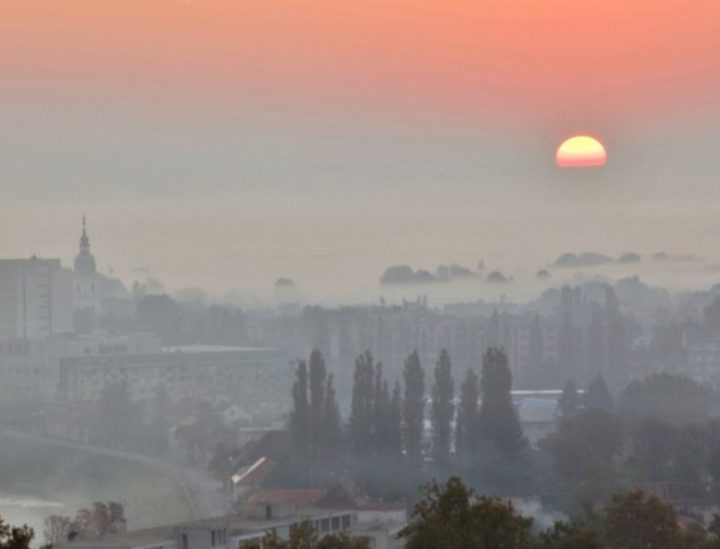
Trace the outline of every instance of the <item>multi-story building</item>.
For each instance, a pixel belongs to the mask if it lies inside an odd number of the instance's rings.
[[[698,382],[717,384],[720,380],[720,332],[706,327],[693,326],[687,329],[684,335],[684,343],[687,355],[687,374]]]
[[[0,340],[0,395],[12,395],[24,398],[33,398],[43,400],[51,400],[56,398],[60,379],[60,364],[62,359],[70,357],[80,357],[158,353],[161,349],[159,339],[151,334],[130,334],[132,335],[110,337],[102,335],[74,336],[68,335],[45,339],[12,339]]]
[[[72,309],[72,272],[62,267],[59,259],[42,259],[34,257],[28,259],[0,259],[0,339],[11,339],[22,340],[47,338],[57,334],[71,332],[73,328]]]
[[[243,402],[245,406],[260,409],[267,407],[276,411],[281,403],[287,403],[293,376],[293,365],[279,352],[271,349],[204,346],[185,346],[172,348],[165,348],[157,352],[140,354],[132,353],[118,353],[78,355],[61,358],[59,367],[58,398],[68,402],[89,402],[98,398],[105,388],[118,383],[125,383],[134,399],[141,400],[152,398],[162,386],[169,397],[175,400],[183,398],[197,398],[213,402],[222,399]]]

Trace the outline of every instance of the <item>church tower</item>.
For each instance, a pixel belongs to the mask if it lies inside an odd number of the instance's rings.
[[[90,241],[87,233],[86,218],[84,215],[82,221],[82,232],[79,243],[79,252],[75,259],[74,268],[74,310],[90,309],[96,312],[99,310],[101,297],[101,281],[97,271],[95,259],[90,250]]]

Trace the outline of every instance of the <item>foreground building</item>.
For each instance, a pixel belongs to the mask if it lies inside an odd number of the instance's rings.
[[[404,546],[394,538],[402,526],[398,524],[385,524],[378,522],[361,522],[355,512],[345,510],[331,511],[309,508],[287,512],[279,509],[268,508],[267,515],[274,518],[232,516],[202,520],[115,535],[96,541],[84,541],[57,543],[52,547],[59,549],[237,549],[247,542],[260,541],[266,533],[274,532],[282,539],[288,539],[292,528],[305,521],[309,521],[320,536],[346,531],[351,537],[368,540],[371,549],[391,549]]]

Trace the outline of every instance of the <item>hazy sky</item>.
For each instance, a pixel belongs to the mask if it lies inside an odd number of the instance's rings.
[[[201,285],[213,290],[269,291],[275,277],[289,276],[311,291],[348,291],[374,285],[385,266],[401,262],[428,269],[449,261],[473,265],[480,259],[508,271],[528,273],[565,250],[694,252],[715,260],[720,212],[720,3],[716,0],[557,0],[437,1],[422,0],[3,0],[0,4],[0,185],[0,256],[57,255],[69,261],[75,252],[82,213],[88,215],[93,246],[101,268],[113,267],[129,280],[134,268],[145,267],[174,287]],[[591,132],[608,148],[608,167],[599,170],[561,171],[554,166],[554,147],[573,132]]]

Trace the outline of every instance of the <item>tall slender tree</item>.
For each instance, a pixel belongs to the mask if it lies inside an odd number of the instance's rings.
[[[341,418],[334,388],[334,377],[331,373],[327,378],[326,392],[324,402],[322,434],[322,440],[323,452],[328,460],[332,463],[337,461],[339,452],[340,452],[342,429],[341,422]]]
[[[403,376],[405,384],[405,392],[403,406],[403,436],[409,469],[414,472],[419,472],[422,464],[422,443],[425,397],[425,391],[424,372],[421,365],[418,352],[414,351],[405,361]]]
[[[374,361],[371,353],[367,351],[356,359],[354,377],[351,414],[349,424],[350,441],[353,451],[357,453],[365,453],[371,449],[373,437],[373,423]]]
[[[607,385],[603,376],[599,375],[590,383],[583,397],[583,402],[586,409],[591,409],[598,410],[610,413],[614,410],[614,402]]]
[[[443,349],[437,361],[434,373],[434,383],[432,391],[432,406],[431,411],[432,433],[432,452],[435,466],[441,471],[446,471],[449,465],[452,424],[455,408],[453,400],[454,396],[454,381],[452,375],[451,361],[447,350]]]
[[[402,452],[402,403],[401,388],[399,382],[396,382],[393,388],[392,396],[390,402],[388,417],[388,458],[398,463],[401,461],[403,455]]]
[[[507,356],[502,349],[489,348],[484,356],[482,378],[481,382],[482,400],[479,418],[481,431],[485,438],[504,454],[508,456],[518,456],[526,450],[528,445],[511,398],[512,375],[508,363]]]
[[[565,418],[572,416],[577,412],[580,404],[577,390],[575,385],[570,379],[564,387],[563,391],[558,401],[558,406],[561,416]]]
[[[468,369],[460,391],[460,399],[457,416],[455,438],[456,454],[459,468],[461,472],[466,472],[475,460],[477,448],[478,424],[478,414],[479,382],[478,377],[472,369]]]
[[[317,457],[322,436],[325,392],[326,392],[326,382],[327,374],[324,359],[320,351],[316,349],[311,352],[309,363],[309,431],[310,449],[313,456]]]
[[[543,368],[545,355],[543,334],[540,316],[536,313],[534,316],[529,338],[528,351],[529,368],[530,370],[525,377],[525,381],[529,380],[534,384],[542,383],[543,379]]]
[[[307,363],[303,360],[298,362],[296,370],[296,378],[292,390],[293,403],[294,407],[290,419],[290,430],[293,443],[297,452],[302,456],[307,457],[307,453],[309,449],[310,413],[308,398],[308,378]]]

